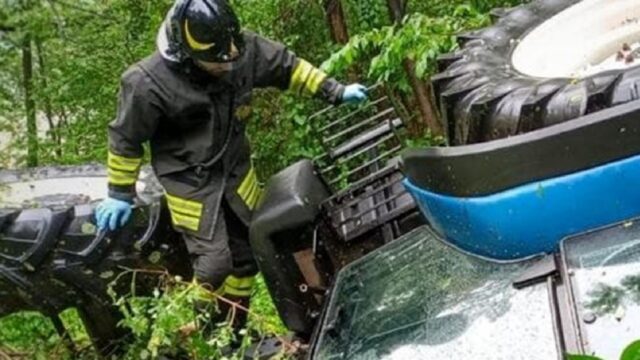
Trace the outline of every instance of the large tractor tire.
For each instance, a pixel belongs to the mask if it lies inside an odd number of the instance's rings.
[[[174,274],[190,277],[191,266],[186,250],[170,227],[169,217],[156,181],[150,174],[143,176],[138,186],[144,202],[136,208],[130,222],[120,232],[97,233],[94,218],[95,202],[106,194],[106,172],[104,168],[93,166],[49,168],[28,171],[0,171],[0,317],[19,311],[38,311],[51,318],[56,329],[64,335],[65,329],[59,318],[60,312],[70,308],[76,308],[97,350],[103,355],[114,354],[121,350],[128,331],[117,325],[122,317],[107,291],[115,279],[127,269],[165,269]],[[136,295],[149,295],[158,284],[156,276],[136,274]],[[124,274],[114,287],[117,294],[124,295],[131,291],[132,276]]]
[[[640,6],[637,0],[537,0],[511,9],[500,9],[493,12],[495,22],[493,26],[458,36],[459,50],[441,57],[438,64],[441,73],[433,77],[434,91],[450,145],[482,142],[519,134],[571,120],[592,112],[640,99],[640,44]]]

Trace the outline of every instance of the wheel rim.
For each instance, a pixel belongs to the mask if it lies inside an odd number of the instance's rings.
[[[0,203],[2,206],[15,207],[21,207],[29,204],[33,202],[37,203],[41,206],[64,204],[69,201],[76,203],[87,203],[93,200],[104,198],[106,194],[107,185],[107,181],[106,177],[76,177],[78,178],[56,179],[42,179],[6,184],[0,188]]]
[[[33,169],[18,171],[0,171],[0,208],[43,207],[62,205],[70,205],[87,203],[105,198],[108,192],[107,173],[106,168],[100,166],[86,165],[84,166],[56,167]],[[162,189],[148,167],[144,167],[141,172],[139,179],[135,186],[141,201],[146,202],[152,202],[154,198],[162,195]]]
[[[515,69],[529,76],[549,78],[577,78],[584,77],[608,70],[619,69],[640,65],[640,6],[637,0],[585,0],[560,13],[546,21],[524,37],[516,47],[512,56],[512,62]]]

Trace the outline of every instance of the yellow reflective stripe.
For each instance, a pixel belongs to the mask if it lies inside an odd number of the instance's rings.
[[[193,231],[199,231],[201,216],[202,214],[203,204],[196,201],[184,199],[167,193],[165,192],[172,219],[173,224]]]
[[[240,278],[233,275],[229,275],[225,280],[225,284],[231,286],[238,288],[244,288],[251,287],[254,285],[255,281],[255,276],[245,277]]]
[[[253,172],[254,174],[254,169],[252,166],[251,168],[241,183],[241,184],[238,189],[237,192],[240,197],[244,197],[248,189],[251,184],[251,179]]]
[[[118,164],[114,164],[113,162],[109,164],[108,163],[108,168],[116,170],[134,173],[137,173],[139,170],[140,166],[133,167],[133,168],[129,166],[123,166]]]
[[[181,214],[189,216],[193,217],[198,218],[200,217],[202,212],[180,206],[173,203],[169,201],[168,204],[171,211],[174,212],[183,213]]]
[[[262,190],[258,182],[257,176],[254,168],[252,166],[251,168],[241,183],[237,191],[237,193],[249,209],[253,210],[255,207],[260,197]]]
[[[198,231],[200,222],[200,219],[192,217],[185,215],[179,214],[171,210],[171,215],[173,224],[193,231]]]
[[[245,201],[249,209],[253,210],[255,207],[259,198],[262,193],[262,190],[256,181],[256,186],[252,192]]]
[[[327,75],[323,72],[321,70],[314,68],[311,77],[309,81],[307,82],[306,87],[307,92],[311,95],[315,95],[318,91],[323,81],[326,79]]]
[[[194,276],[191,283],[199,287],[198,291],[196,294],[198,300],[208,300],[212,301],[217,299],[218,296],[224,295],[224,282],[218,289],[212,290],[210,285],[204,282],[201,282]]]
[[[228,287],[224,287],[224,295],[231,295],[241,297],[248,297],[252,294],[252,290],[240,290]]]
[[[190,200],[185,199],[165,193],[167,198],[169,207],[173,212],[174,210],[181,213],[195,217],[200,218],[201,214],[202,214],[203,204],[196,201]]]
[[[108,167],[114,169],[123,171],[136,172],[138,171],[142,163],[142,158],[128,158],[121,156],[115,154],[109,151],[108,156]]]
[[[259,187],[257,192],[256,193],[255,199],[253,201],[253,205],[254,209],[256,207],[264,192],[263,188],[261,187]]]
[[[251,188],[247,191],[246,196],[243,197],[243,201],[247,204],[247,206],[251,208],[251,205],[250,200],[254,195],[258,189],[259,187],[257,181],[253,181],[252,184]]]
[[[255,282],[255,277],[250,277],[240,278],[230,275],[225,279],[224,288],[224,295],[244,296],[246,297],[251,295],[252,289]]]
[[[135,184],[137,180],[137,173],[124,172],[110,168],[108,170],[108,181],[110,184],[126,186]]]
[[[200,218],[202,215],[202,204],[196,201],[184,199],[165,193],[171,214],[171,220],[175,226],[179,226],[190,230],[197,231],[200,227]]]
[[[240,187],[238,188],[237,193],[242,199],[242,200],[246,202],[246,200],[257,183],[257,177],[253,165],[241,183]]]
[[[311,78],[313,73],[314,67],[310,65],[309,66],[309,71],[300,79],[301,81],[300,87],[297,91],[298,94],[302,94],[305,93],[306,89]]]
[[[323,81],[327,78],[327,74],[316,68],[306,61],[301,58],[293,73],[290,86],[290,90],[291,90],[299,94],[302,93],[313,95],[317,93],[320,88]]]
[[[124,180],[113,177],[110,176],[108,179],[109,184],[115,185],[118,186],[130,186],[136,183],[135,182],[135,181],[132,182],[128,180]]]
[[[197,215],[192,213],[190,214],[186,213],[181,209],[176,208],[169,205],[169,207],[171,214],[179,215],[184,217],[191,218],[197,220],[201,219],[200,218],[200,215]]]
[[[314,68],[311,64],[304,60],[300,59],[298,64],[295,69],[291,79],[290,90],[294,91],[294,92],[299,94],[303,88],[307,80]]]
[[[290,82],[289,90],[296,92],[298,92],[299,89],[301,84],[300,83],[301,71],[302,73],[303,68],[305,68],[305,61],[301,59],[300,59],[293,72],[292,75]]]

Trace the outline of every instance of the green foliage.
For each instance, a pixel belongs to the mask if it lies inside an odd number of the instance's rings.
[[[15,354],[23,354],[27,348],[32,359],[47,359],[47,354],[56,354],[61,358],[67,353],[55,332],[53,326],[49,320],[36,313],[20,313],[6,317],[0,321],[0,349],[6,353]]]
[[[451,51],[456,48],[455,35],[465,29],[478,27],[488,24],[489,17],[472,6],[468,5],[460,5],[455,8],[453,12],[434,17],[420,13],[411,14],[405,18],[402,24],[382,27],[353,37],[349,43],[338,52],[334,53],[328,61],[323,64],[324,68],[330,72],[343,72],[355,63],[359,64],[366,60],[365,65],[368,69],[368,78],[373,82],[385,82],[394,85],[405,92],[409,92],[409,83],[402,63],[407,59],[416,61],[416,75],[420,78],[424,78],[434,70],[435,60],[439,54]]]
[[[165,14],[172,1],[114,0],[101,1],[89,0],[78,2],[33,0],[22,3],[6,0],[6,4],[0,15],[0,25],[11,27],[16,30],[0,33],[0,131],[9,130],[16,140],[9,150],[0,152],[0,166],[24,163],[27,136],[24,130],[24,115],[20,44],[26,33],[33,37],[35,98],[40,136],[40,164],[79,164],[89,162],[103,162],[106,155],[106,124],[114,118],[120,74],[129,66],[154,50],[156,33]],[[389,27],[390,19],[385,1],[364,2],[352,0],[343,3],[350,34],[354,36],[353,42],[332,57],[332,73],[340,79],[346,77],[348,67],[359,59],[374,58],[371,63],[360,62],[369,75],[370,82],[385,80],[394,88],[408,90],[407,80],[401,65],[405,58],[416,59],[418,75],[426,76],[433,69],[433,60],[438,54],[454,47],[453,34],[465,28],[486,24],[486,12],[495,5],[501,6],[510,1],[409,1],[409,14],[403,27]],[[279,169],[301,158],[318,155],[319,147],[303,120],[322,105],[316,101],[302,100],[291,95],[270,91],[263,91],[255,96],[254,113],[249,132],[254,142],[254,159],[262,179],[266,179]],[[281,0],[233,0],[234,5],[246,28],[283,42],[299,55],[317,64],[339,49],[331,42],[323,8],[324,1],[314,0],[291,1]]]
[[[590,301],[585,306],[589,309],[595,311],[598,315],[602,315],[615,312],[622,303],[622,299],[625,294],[624,289],[606,284],[598,284],[598,287],[589,293]]]
[[[252,143],[253,159],[261,179],[265,179],[298,159],[313,158],[321,153],[322,149],[315,135],[311,130],[311,125],[306,120],[310,114],[310,110],[317,106],[313,100],[303,99],[290,95],[275,94],[264,91],[261,98],[257,98],[254,102],[257,113],[249,124],[248,132]]]
[[[640,360],[640,340],[638,340],[629,345],[623,352],[622,357],[621,355],[621,360]]]
[[[232,2],[244,26],[248,29],[269,38],[277,40],[285,44],[298,55],[313,63],[321,61],[331,53],[330,33],[324,19],[324,12],[319,0],[301,0],[297,1],[279,0],[233,0]]]
[[[220,359],[225,358],[229,360],[241,359],[249,343],[248,336],[239,351],[231,354],[225,352],[223,357],[222,351],[233,339],[233,334],[226,324],[219,325],[210,336],[205,338],[200,331],[184,337],[179,331],[180,327],[193,321],[199,322],[201,327],[208,319],[206,315],[194,313],[194,303],[203,299],[212,301],[212,294],[201,287],[162,274],[162,279],[157,290],[152,297],[138,297],[131,293],[123,297],[114,296],[114,301],[126,315],[121,325],[130,329],[135,335],[123,358],[135,360],[156,358],[160,355],[174,355],[179,352],[191,354],[193,359]],[[9,354],[20,355],[30,359],[47,360],[69,359],[73,356],[65,347],[48,319],[37,313],[24,312],[8,316],[0,320],[0,351]],[[247,333],[257,336],[279,336],[285,334],[286,330],[279,319],[263,280],[259,278],[254,290]],[[90,342],[76,309],[69,309],[60,316],[80,352],[75,358],[83,360],[95,359],[97,356],[90,346]],[[131,273],[125,273],[119,279],[132,279]]]
[[[566,359],[569,360],[603,360],[599,358],[594,356],[586,355],[574,355],[570,354],[566,356]]]
[[[103,159],[106,154],[106,123],[113,118],[120,75],[129,65],[153,51],[156,27],[148,27],[149,23],[159,24],[171,1],[154,2],[126,0],[114,0],[107,2],[90,1],[86,2],[31,1],[26,11],[17,5],[9,7],[5,24],[15,27],[16,31],[5,33],[0,42],[0,58],[7,64],[0,76],[8,80],[6,99],[12,106],[8,109],[2,109],[2,122],[12,124],[18,138],[13,148],[19,151],[24,148],[26,138],[20,132],[24,112],[21,106],[24,94],[16,89],[21,89],[20,49],[16,46],[27,33],[33,38],[35,100],[37,105],[40,131],[43,138],[40,147],[40,163],[79,164]]]
[[[450,0],[446,1],[408,1],[408,13],[421,13],[430,16],[434,16],[438,17],[447,15],[452,13],[461,7],[466,7],[480,13],[489,13],[492,9],[497,8],[512,7],[528,1],[529,0]]]
[[[155,359],[161,356],[175,356],[188,353],[192,359],[217,359],[242,360],[253,338],[282,334],[283,329],[281,324],[262,314],[265,309],[271,316],[275,315],[269,299],[264,289],[264,284],[260,282],[257,296],[256,311],[250,309],[251,319],[247,329],[243,334],[243,339],[237,339],[228,323],[222,323],[215,327],[212,332],[200,331],[185,333],[179,329],[188,324],[192,324],[197,329],[202,329],[212,321],[209,315],[217,310],[215,305],[224,302],[232,304],[236,312],[243,312],[247,310],[193,282],[185,282],[178,277],[172,277],[167,274],[162,274],[160,284],[151,297],[139,297],[133,291],[125,297],[119,297],[111,290],[114,301],[125,317],[121,324],[130,329],[134,335],[134,341],[128,348],[125,359]],[[123,273],[118,278],[125,279],[133,273],[131,288],[135,288],[136,274],[145,272],[132,271]],[[243,345],[231,354],[228,349],[236,341]],[[207,303],[207,311],[195,311],[196,307]]]
[[[626,289],[636,303],[640,303],[640,275],[635,275],[631,276],[627,276],[621,281],[621,285]]]
[[[374,1],[348,0],[342,2],[346,15],[347,26],[351,34],[361,34],[390,24],[390,17],[387,10],[386,0]]]
[[[50,320],[38,313],[32,312],[21,312],[0,319],[0,351],[17,359],[34,359],[38,360],[61,359],[71,359],[72,355],[64,345],[55,330]],[[79,353],[78,357],[84,360],[92,360],[97,358],[90,347],[90,341],[81,322],[78,312],[74,309],[69,309],[60,315],[62,321],[77,346]]]
[[[631,301],[638,303],[640,303],[640,275],[630,275],[625,277],[621,281],[621,286],[613,286],[602,283],[597,284],[594,290],[588,292],[589,300],[584,306],[599,315],[612,314],[621,306],[626,298]]]
[[[628,345],[623,352],[619,360],[640,360],[640,339]],[[598,357],[589,355],[583,355],[567,354],[566,357],[567,360],[604,360]]]

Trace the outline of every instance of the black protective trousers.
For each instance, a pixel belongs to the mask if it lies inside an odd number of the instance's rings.
[[[213,239],[205,239],[184,233],[183,237],[191,257],[195,279],[200,283],[222,296],[241,297],[250,297],[250,289],[246,288],[252,286],[254,277],[259,271],[253,255],[249,240],[249,229],[233,211],[225,199],[223,200],[220,209],[215,227]]]

